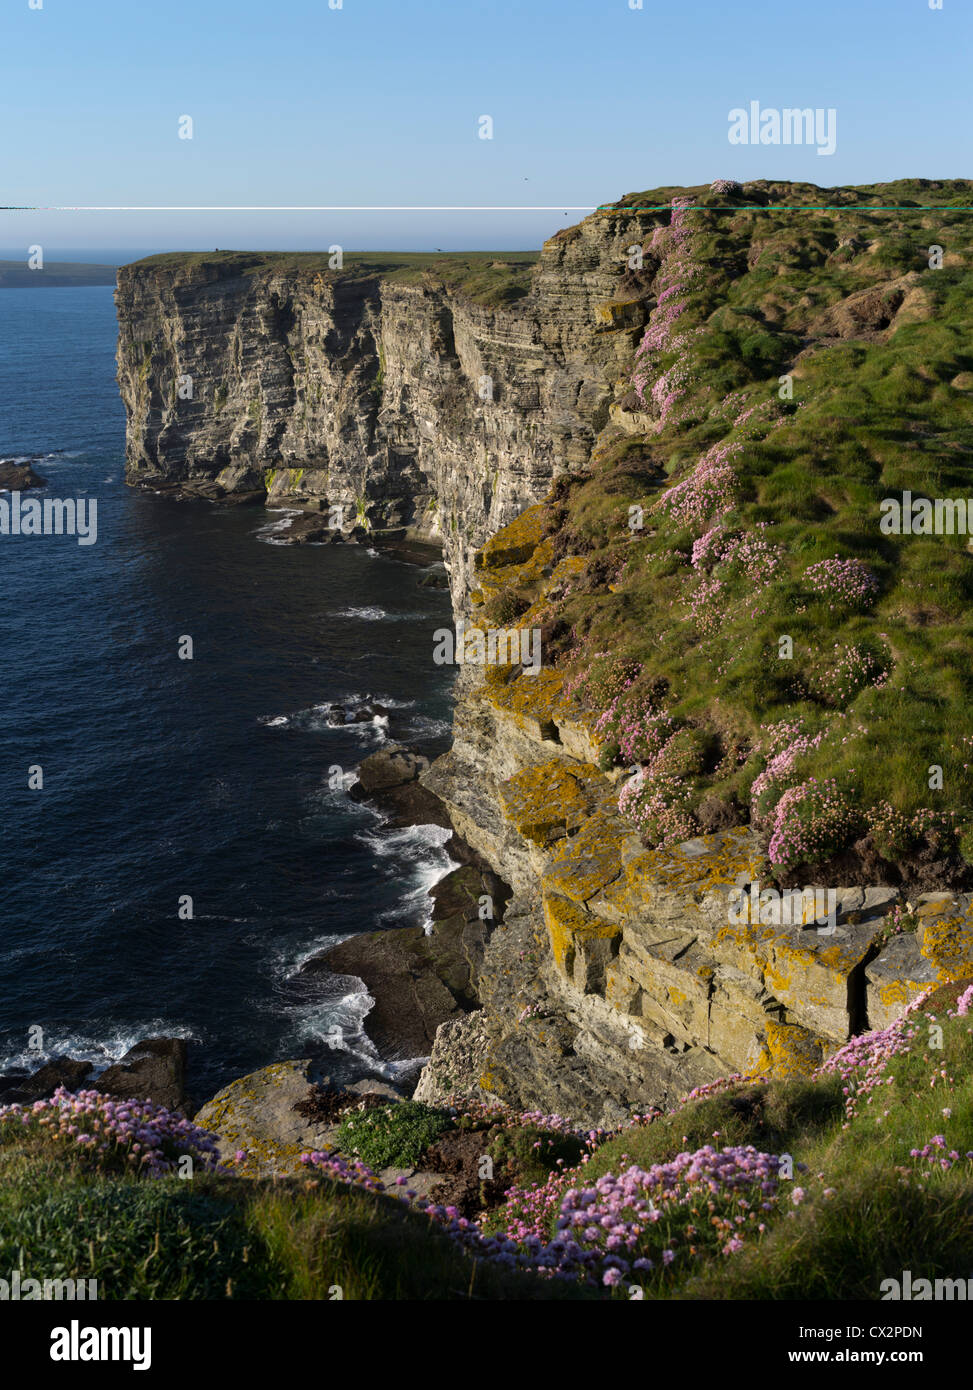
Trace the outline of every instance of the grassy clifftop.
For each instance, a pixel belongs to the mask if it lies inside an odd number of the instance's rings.
[[[239,275],[254,276],[272,272],[280,274],[315,274],[349,283],[380,277],[391,282],[436,288],[444,287],[487,307],[514,302],[528,292],[531,271],[539,256],[539,252],[400,253],[396,252],[346,253],[341,270],[331,269],[329,252],[244,252],[217,250],[210,252],[164,253],[131,263],[142,271],[153,268],[175,273],[203,271],[217,278]]]
[[[973,737],[973,548],[973,265],[970,182],[913,180],[856,189],[719,181],[713,187],[632,194],[600,215],[667,204],[669,212],[645,213],[618,304],[605,306],[608,320],[639,309],[643,323],[588,475],[560,480],[548,509],[554,560],[581,555],[585,568],[549,595],[542,610],[547,658],[568,671],[576,699],[599,716],[605,763],[638,768],[621,803],[652,844],[749,820],[766,831],[771,861],[784,880],[815,869],[833,883],[891,881],[927,889],[968,886],[973,858],[973,806],[969,775]]]

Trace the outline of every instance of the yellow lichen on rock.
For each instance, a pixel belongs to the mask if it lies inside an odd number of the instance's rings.
[[[935,900],[923,902],[918,909],[919,924],[916,935],[922,955],[930,962],[941,982],[948,983],[969,976],[973,959],[973,901],[966,900],[965,905],[943,895]]]
[[[495,565],[479,570],[478,579],[483,595],[488,598],[506,589],[519,591],[533,588],[541,584],[551,576],[553,553],[553,540],[544,538],[533,550],[526,560],[508,565]]]
[[[765,1048],[757,1062],[757,1070],[772,1077],[787,1078],[809,1076],[819,1067],[824,1059],[825,1047],[822,1039],[802,1026],[778,1021],[768,1017],[765,1024]]]
[[[555,963],[562,975],[583,992],[601,992],[605,986],[605,970],[615,951],[621,931],[619,926],[589,914],[575,902],[555,894],[544,895],[543,912]]]
[[[550,760],[527,768],[515,774],[499,786],[501,808],[506,819],[523,837],[543,848],[578,828],[592,809],[591,797],[586,792],[585,769],[572,767],[562,760]],[[596,769],[586,770],[597,777]]]
[[[602,811],[597,811],[588,818],[575,835],[555,848],[552,863],[542,881],[543,893],[555,893],[585,905],[621,874],[620,837],[617,821]]]
[[[522,674],[514,676],[512,667],[493,666],[485,668],[484,696],[497,710],[509,716],[518,727],[534,739],[549,740],[556,736],[555,713],[559,706],[564,677],[559,672],[542,667],[535,675]]]
[[[526,562],[544,538],[549,510],[542,503],[529,508],[488,540],[477,554],[474,563],[477,571],[495,570]]]
[[[758,849],[755,836],[747,827],[730,829],[720,835],[706,835],[672,848],[649,850],[632,859],[627,868],[627,875],[634,886],[649,881],[669,890],[689,891],[699,897],[720,888],[727,888],[759,878],[765,862],[762,852]]]

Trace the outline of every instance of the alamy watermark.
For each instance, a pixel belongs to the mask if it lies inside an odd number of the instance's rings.
[[[889,1278],[880,1283],[881,1301],[973,1301],[973,1278],[951,1278],[943,1279],[913,1278],[911,1271],[907,1270],[902,1273],[901,1279]]]
[[[730,893],[728,907],[728,920],[735,925],[746,923],[781,926],[814,924],[821,935],[833,935],[837,924],[837,890],[809,887],[781,891],[772,887],[761,890],[759,881],[755,881],[746,888],[737,888]]]
[[[0,494],[0,536],[15,535],[35,536],[66,535],[76,536],[78,545],[89,546],[97,542],[97,499],[49,498],[23,497],[19,491],[13,491],[8,494]]]
[[[149,1370],[152,1362],[151,1351],[151,1326],[131,1327],[81,1326],[77,1320],[72,1320],[68,1326],[55,1327],[51,1332],[50,1358],[54,1361],[85,1362],[131,1362],[133,1371]]]
[[[818,155],[830,156],[836,152],[837,127],[837,108],[761,108],[759,101],[752,100],[747,108],[734,108],[728,114],[728,142],[735,145],[816,145]]]
[[[456,664],[483,665],[520,665],[525,675],[536,675],[541,666],[541,633],[539,628],[506,629],[467,627],[466,620],[460,618],[455,629],[439,628],[432,635],[435,644],[433,659],[436,665]]]
[[[9,1278],[0,1278],[0,1301],[98,1301],[97,1279],[78,1279],[66,1278],[50,1279],[24,1278],[20,1269],[13,1269]]]
[[[970,535],[970,522],[973,517],[973,499],[913,497],[912,491],[905,490],[899,498],[889,497],[880,502],[881,517],[879,528],[884,535]]]

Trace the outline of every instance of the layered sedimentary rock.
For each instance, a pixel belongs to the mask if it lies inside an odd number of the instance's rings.
[[[555,472],[584,467],[645,317],[643,282],[626,269],[626,247],[637,232],[637,218],[595,216],[546,243],[524,298],[490,308],[444,285],[400,282],[380,274],[327,272],[283,258],[255,256],[165,257],[120,268],[116,296],[119,319],[118,377],[127,412],[127,478],[133,485],[177,485],[212,496],[266,493],[270,504],[343,506],[346,518],[442,541],[456,601],[465,593],[474,548],[545,492]]]
[[[556,1110],[593,1123],[612,1123],[631,1110],[666,1105],[698,1085],[735,1073],[786,1076],[808,1074],[855,1032],[884,1027],[932,984],[963,979],[973,973],[973,894],[926,893],[912,903],[891,887],[836,889],[833,920],[811,908],[772,910],[739,895],[769,877],[758,837],[749,827],[736,827],[664,850],[649,850],[617,810],[618,779],[600,771],[594,720],[573,705],[555,668],[533,675],[514,666],[465,666],[454,722],[454,745],[422,779],[444,801],[459,832],[514,888],[514,897],[488,942],[478,981],[481,1010],[441,1026],[416,1096],[432,1102],[458,1095],[501,1099],[517,1107]],[[491,540],[477,558],[475,601],[512,588],[533,602],[519,622],[531,623],[550,589],[572,571],[572,556],[553,564],[543,526],[543,508],[537,506]],[[895,934],[900,920],[915,929]]]

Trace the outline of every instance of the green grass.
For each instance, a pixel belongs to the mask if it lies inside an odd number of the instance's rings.
[[[791,781],[834,776],[845,796],[867,809],[886,800],[908,816],[922,809],[949,812],[969,834],[973,809],[967,772],[973,725],[973,558],[966,536],[894,536],[880,533],[881,501],[909,489],[915,496],[973,498],[973,379],[973,246],[970,215],[948,206],[957,197],[973,204],[973,184],[913,180],[850,190],[756,183],[733,195],[671,188],[626,197],[618,206],[647,206],[687,192],[707,208],[738,203],[741,211],[693,211],[686,216],[694,274],[678,297],[687,304],[677,330],[686,340],[640,362],[649,367],[643,411],[658,415],[649,395],[653,380],[676,365],[687,372],[682,391],[662,429],[606,430],[587,478],[576,481],[550,514],[559,554],[585,553],[591,572],[622,571],[614,586],[580,583],[550,605],[548,614],[575,631],[569,672],[581,677],[580,698],[599,713],[605,706],[587,687],[599,651],[642,663],[641,686],[664,690],[667,712],[716,734],[725,750],[752,748],[754,762],[726,760],[691,780],[690,804],[714,795],[743,798],[766,761],[760,726],[799,719],[810,734],[827,727],[833,736],[794,768]],[[709,577],[720,581],[719,596],[697,605],[700,576],[688,562],[693,542],[718,521],[735,536],[762,534],[782,559],[773,581],[758,590],[742,566],[718,565]],[[718,443],[736,446],[737,492],[730,506],[689,525],[657,507],[664,488],[688,478],[705,450]],[[861,561],[877,576],[881,591],[870,611],[828,606],[803,579],[808,566],[836,555]],[[847,690],[834,678],[835,644],[889,651],[888,684]],[[644,217],[648,303],[665,287],[649,254],[651,228],[669,223],[662,212]],[[837,212],[746,211],[741,205],[751,201],[845,205]],[[902,297],[889,283],[908,273],[912,319],[891,331],[891,316]],[[861,204],[942,203],[935,212],[864,212]],[[872,294],[865,325],[847,317],[850,298]],[[927,264],[929,246],[942,245],[948,262],[938,271]],[[627,522],[632,505],[644,508],[644,529],[632,532]],[[793,638],[793,659],[778,659],[780,636]],[[931,766],[944,769],[943,790],[929,790]],[[779,376],[792,378],[793,398],[779,397]]]
[[[391,1166],[404,1167],[417,1164],[424,1149],[454,1125],[448,1113],[412,1101],[348,1113],[341,1122],[338,1139],[341,1151],[355,1155],[375,1171]]]
[[[97,1279],[99,1300],[220,1299],[314,1300],[345,1299],[394,1300],[584,1297],[582,1291],[552,1287],[465,1257],[439,1227],[395,1199],[343,1186],[325,1179],[256,1181],[200,1174],[189,1180],[103,1176],[89,1165],[46,1150],[42,1143],[6,1138],[0,1145],[0,1278],[20,1267],[23,1279]]]

